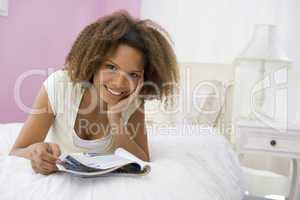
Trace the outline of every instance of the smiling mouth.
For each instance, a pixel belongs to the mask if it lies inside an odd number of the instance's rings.
[[[113,90],[109,88],[105,85],[104,86],[109,93],[114,96],[120,96],[124,94],[126,92],[118,92]]]

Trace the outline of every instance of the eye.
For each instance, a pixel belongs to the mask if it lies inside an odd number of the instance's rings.
[[[106,64],[107,69],[111,70],[112,71],[116,71],[117,69],[114,65],[110,64]]]
[[[140,76],[140,75],[136,73],[132,73],[129,75],[133,78],[139,78]]]

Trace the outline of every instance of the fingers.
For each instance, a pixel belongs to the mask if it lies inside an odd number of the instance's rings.
[[[138,95],[143,87],[144,85],[144,78],[142,75],[142,77],[139,81],[139,82],[135,91],[137,94]]]
[[[57,159],[61,154],[61,152],[58,144],[53,143],[49,143],[50,148],[52,152],[52,156],[53,154]]]
[[[48,172],[53,172],[57,170],[57,168],[55,164],[51,164],[46,161],[42,161],[40,164],[40,168],[41,168]]]
[[[61,154],[61,152],[58,144],[52,143],[45,143],[48,154],[49,153],[55,158],[57,159]]]
[[[45,161],[41,160],[40,162],[34,162],[32,163],[32,167],[36,173],[47,174],[55,172],[58,170],[57,166],[53,164],[51,164]]]
[[[136,90],[137,96],[139,94],[141,90],[144,85],[142,84],[145,82],[141,81],[137,87]]]
[[[50,163],[55,163],[57,159],[53,154],[52,156],[52,152],[51,148],[50,148],[48,143],[45,143],[41,145],[36,149],[35,149],[34,154],[34,156],[35,154],[34,159],[41,159],[46,161]]]
[[[37,173],[39,173],[44,175],[48,175],[57,171],[56,169],[50,169],[43,167],[36,167],[32,166],[33,170]]]
[[[139,82],[136,87],[134,91],[135,92],[131,92],[133,93],[129,96],[129,99],[132,100],[136,98],[139,94],[143,86],[144,80],[143,82],[143,78],[142,77],[139,81]],[[130,102],[132,101],[128,101]]]
[[[135,90],[129,97],[128,103],[130,103],[135,99],[137,98],[143,86],[143,84],[141,83],[139,83],[136,88]]]
[[[57,159],[57,155],[60,155],[60,151],[58,145],[52,143],[52,144],[47,143],[44,143],[37,145],[35,151],[34,149],[32,160],[31,159],[32,168],[33,168],[35,172],[47,175],[48,174],[52,173],[58,170],[56,164]]]
[[[122,99],[117,103],[115,105],[111,105],[109,108],[110,113],[113,114],[117,113],[122,112],[137,98],[141,90],[144,85],[144,78],[142,77],[139,81],[134,91],[130,94]]]
[[[36,173],[40,173],[46,175],[47,175],[54,172],[58,170],[56,166],[56,165],[48,163],[48,162],[41,160],[32,160],[31,163],[33,169]]]
[[[43,154],[42,153],[41,158],[42,160],[52,164],[56,164],[57,158],[55,157],[51,154],[47,152]]]

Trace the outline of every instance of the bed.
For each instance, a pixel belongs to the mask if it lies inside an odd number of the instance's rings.
[[[0,169],[0,200],[18,199],[27,200],[54,199],[58,200],[73,199],[83,200],[104,199],[108,200],[115,199],[150,199],[162,199],[167,200],[186,199],[219,200],[230,200],[241,199],[243,194],[243,184],[242,173],[236,155],[225,138],[216,129],[194,125],[178,125],[170,127],[157,127],[153,126],[148,128],[151,157],[151,164],[152,170],[148,175],[139,177],[121,175],[109,177],[109,176],[87,179],[71,176],[67,174],[54,174],[47,176],[36,174],[32,171],[29,160],[12,156],[5,155],[9,148],[13,143],[22,125],[21,123],[14,123],[0,125],[1,144]]]
[[[0,200],[20,199],[24,200],[47,199],[63,200],[68,199],[88,200],[99,199],[111,200],[116,199],[146,200],[160,199],[169,200],[190,199],[213,200],[239,200],[243,198],[244,191],[244,180],[242,172],[237,156],[229,142],[230,137],[226,128],[228,124],[228,111],[227,106],[228,102],[222,98],[222,106],[217,114],[209,115],[209,119],[213,122],[210,126],[202,123],[205,117],[196,113],[185,113],[162,115],[158,113],[154,115],[147,115],[147,127],[149,138],[149,146],[151,162],[151,172],[144,176],[114,175],[87,179],[72,176],[68,174],[58,173],[47,176],[34,173],[28,160],[13,156],[6,156],[23,123],[16,123],[0,124]],[[231,75],[226,69],[219,66],[205,66],[209,72],[205,77],[229,80]],[[204,67],[194,65],[196,71]],[[201,105],[207,105],[203,101]],[[211,72],[212,68],[216,73]],[[166,124],[161,122],[171,122]]]

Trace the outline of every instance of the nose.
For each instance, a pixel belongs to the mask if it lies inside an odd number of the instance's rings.
[[[119,73],[114,77],[114,78],[112,82],[112,87],[113,85],[114,89],[121,91],[119,92],[126,90],[128,88],[129,82],[128,78],[125,74]]]

